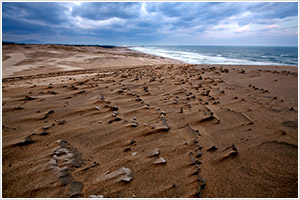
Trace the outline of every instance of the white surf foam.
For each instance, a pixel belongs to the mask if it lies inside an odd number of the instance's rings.
[[[237,65],[235,64],[242,65],[274,65],[278,64],[279,65],[283,65],[280,63],[268,62],[252,61],[244,59],[239,59],[227,58],[219,54],[215,56],[206,55],[194,52],[190,52],[170,50],[162,49],[158,47],[133,47],[130,49],[134,50],[149,54],[165,57],[174,59],[182,61],[191,64],[220,64]]]

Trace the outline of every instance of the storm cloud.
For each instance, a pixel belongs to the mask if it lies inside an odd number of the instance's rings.
[[[2,29],[4,41],[17,41],[29,39],[36,39],[51,43],[90,44],[105,44],[128,45],[154,44],[209,45],[288,45],[298,46],[298,4],[294,2],[172,2],[50,2],[2,2],[2,16],[3,20]]]

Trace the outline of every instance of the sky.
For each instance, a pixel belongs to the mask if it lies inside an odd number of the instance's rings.
[[[2,2],[2,41],[18,41],[34,39],[49,43],[78,44],[123,45],[222,45],[245,46],[298,46],[298,6],[297,2]]]

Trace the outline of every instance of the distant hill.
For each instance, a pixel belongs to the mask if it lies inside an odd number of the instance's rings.
[[[16,42],[8,41],[2,41],[2,44],[18,44]]]
[[[68,44],[52,43],[47,43],[42,41],[36,40],[24,40],[20,41],[16,41],[18,42],[12,41],[2,41],[3,46],[4,45],[9,44],[15,44],[19,45],[28,44],[50,44],[57,45],[74,46],[92,46],[104,48],[115,48],[119,46],[115,45],[106,45],[90,44],[89,45],[83,44]]]
[[[24,40],[16,42],[17,43],[32,44],[45,44],[45,42],[37,40],[31,39],[27,40]]]

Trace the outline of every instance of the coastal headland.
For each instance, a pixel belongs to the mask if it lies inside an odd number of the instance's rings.
[[[143,197],[188,197],[246,197],[276,197],[281,198],[298,196],[298,68],[294,66],[198,65],[187,64],[179,61],[140,53],[126,48],[116,47],[107,48],[92,46],[42,45],[26,45],[4,44],[2,51],[2,197],[18,198],[108,197],[122,198]]]

